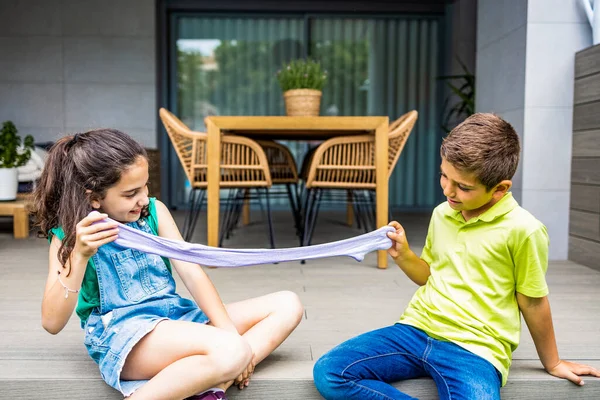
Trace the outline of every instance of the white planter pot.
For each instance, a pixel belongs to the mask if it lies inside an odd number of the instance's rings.
[[[18,179],[17,168],[0,168],[0,201],[15,200],[17,195],[18,183]]]

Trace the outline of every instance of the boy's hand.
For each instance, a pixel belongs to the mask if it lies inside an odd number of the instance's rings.
[[[388,232],[388,236],[392,241],[392,246],[387,250],[394,260],[406,254],[408,254],[409,250],[409,246],[407,240],[403,227],[396,221],[391,221],[388,225],[393,227],[395,230],[395,232]]]
[[[547,371],[552,375],[561,378],[567,379],[572,382],[578,385],[584,385],[584,382],[581,376],[586,375],[600,377],[600,371],[599,371],[592,367],[587,365],[562,360],[554,367]]]
[[[117,222],[102,222],[108,215],[97,212],[92,212],[80,221],[76,226],[76,242],[73,250],[82,256],[88,258],[93,256],[101,245],[111,242],[117,239],[118,233]]]

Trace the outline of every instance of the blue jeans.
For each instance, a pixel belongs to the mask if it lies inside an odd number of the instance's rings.
[[[342,343],[321,357],[314,366],[314,382],[321,395],[327,400],[372,399],[413,399],[388,383],[397,381],[429,376],[435,381],[441,400],[452,399],[500,400],[501,375],[491,363],[451,342],[442,341],[431,338],[421,330],[408,325],[398,324],[366,333]]]

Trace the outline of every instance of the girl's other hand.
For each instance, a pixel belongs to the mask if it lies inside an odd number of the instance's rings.
[[[117,221],[104,222],[100,222],[107,218],[107,214],[96,212],[92,212],[80,221],[76,226],[76,242],[74,247],[74,251],[87,258],[92,257],[97,251],[100,246],[113,241],[117,239],[118,235]]]
[[[253,352],[251,360],[249,364],[246,368],[244,372],[234,381],[234,385],[238,386],[239,390],[243,389],[249,385],[249,382],[250,378],[254,371],[256,363],[255,360],[255,355]]]
[[[398,257],[407,253],[409,249],[408,243],[404,229],[397,221],[393,221],[387,224],[395,229],[395,232],[388,232],[388,236],[392,241],[392,245],[388,251],[388,252],[392,257],[395,261]]]

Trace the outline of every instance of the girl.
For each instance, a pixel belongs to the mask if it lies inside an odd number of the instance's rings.
[[[59,139],[50,152],[35,197],[34,211],[42,232],[50,242],[48,275],[42,305],[42,326],[54,335],[65,327],[75,307],[85,334],[84,342],[90,356],[99,366],[102,377],[108,384],[133,399],[225,399],[225,390],[234,383],[240,388],[247,386],[254,367],[282,343],[300,322],[304,310],[296,294],[284,291],[224,306],[212,283],[200,266],[119,247],[113,241],[119,236],[116,223],[103,221],[108,217],[139,230],[172,239],[183,240],[165,204],[148,196],[148,160],[144,149],[129,136],[117,130],[101,129]],[[172,264],[196,302],[176,295]]]

